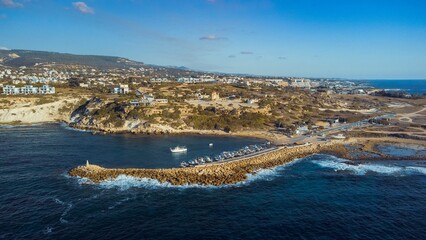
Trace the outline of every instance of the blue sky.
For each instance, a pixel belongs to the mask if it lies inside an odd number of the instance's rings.
[[[182,66],[200,70],[282,76],[331,77],[366,79],[403,79],[426,78],[426,0],[420,0],[231,0],[88,0],[84,1],[46,0],[0,0],[0,48],[55,51],[82,54],[112,55],[125,57],[151,64]]]

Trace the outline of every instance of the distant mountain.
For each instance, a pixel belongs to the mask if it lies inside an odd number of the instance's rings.
[[[187,67],[183,66],[167,66],[167,68],[172,68],[180,70],[185,70],[190,71],[191,69]]]
[[[120,68],[139,67],[143,67],[145,63],[133,61],[125,58],[109,56],[85,55],[81,55],[62,53],[40,51],[24,50],[0,50],[0,63],[7,66],[16,67],[25,66],[29,67],[34,66],[37,64],[50,64],[54,63],[59,64],[70,64],[83,65],[91,67],[105,69]]]

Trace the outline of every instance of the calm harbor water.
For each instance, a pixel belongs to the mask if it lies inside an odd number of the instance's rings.
[[[83,179],[70,178],[66,174],[67,170],[89,159],[92,163],[110,167],[148,167],[152,168],[177,166],[181,161],[200,155],[213,154],[262,141],[254,139],[196,136],[165,136],[147,137],[131,135],[94,135],[67,129],[58,125],[39,125],[14,127],[0,126],[0,239],[217,239],[426,239],[426,161],[396,161],[362,162],[358,165],[348,164],[345,160],[325,155],[315,155],[275,169],[262,171],[243,183],[220,187],[185,186],[176,187],[150,180],[125,177],[98,185],[85,184]],[[179,144],[188,145],[189,153],[177,156],[172,155],[167,148]],[[213,148],[207,147],[210,142],[215,143]]]

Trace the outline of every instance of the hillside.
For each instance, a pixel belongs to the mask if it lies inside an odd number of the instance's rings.
[[[0,64],[7,66],[16,67],[25,66],[29,67],[33,66],[37,64],[72,64],[83,65],[97,68],[106,69],[118,68],[141,67],[145,65],[141,62],[138,62],[123,58],[110,56],[81,55],[62,53],[40,51],[24,50],[0,50]]]

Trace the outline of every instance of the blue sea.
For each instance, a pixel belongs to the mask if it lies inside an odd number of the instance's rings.
[[[426,161],[363,161],[350,164],[346,160],[327,155],[314,155],[277,168],[261,171],[244,182],[232,185],[218,187],[208,186],[174,186],[147,179],[139,179],[122,176],[118,179],[97,185],[87,183],[84,179],[72,178],[66,174],[70,168],[83,164],[88,160],[92,163],[110,167],[143,167],[152,168],[177,166],[182,161],[198,155],[205,155],[238,148],[245,145],[262,142],[257,139],[199,136],[92,135],[88,132],[75,131],[56,124],[26,126],[0,126],[0,239],[426,239]],[[179,144],[188,146],[189,152],[185,155],[173,155],[168,148]],[[213,148],[209,148],[208,143],[214,143]]]
[[[426,92],[426,80],[362,80],[363,83],[365,83],[370,86],[377,88],[391,90],[403,91],[412,94],[425,94]]]

